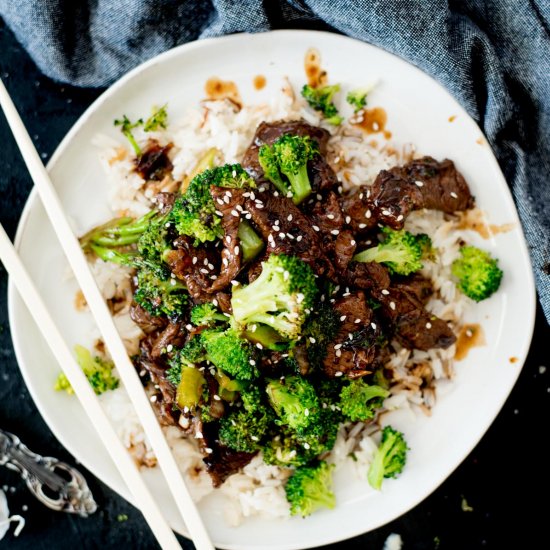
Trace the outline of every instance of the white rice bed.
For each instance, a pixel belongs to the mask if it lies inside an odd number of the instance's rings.
[[[232,104],[225,101],[211,101],[189,110],[181,122],[170,126],[166,131],[146,135],[136,130],[136,139],[143,144],[152,136],[163,144],[171,142],[175,145],[170,153],[173,169],[172,177],[160,183],[147,183],[133,171],[132,155],[124,142],[101,136],[95,140],[110,186],[110,205],[115,214],[141,216],[153,207],[151,199],[159,191],[174,190],[174,181],[180,181],[193,170],[199,158],[214,146],[220,152],[216,161],[234,163],[239,162],[252,139],[255,129],[260,122],[303,117],[312,124],[324,125],[318,116],[296,99],[292,90],[288,87],[272,99],[270,104],[246,106],[236,113]],[[409,351],[393,342],[395,353],[387,365],[393,373],[391,395],[385,400],[384,411],[402,409],[429,414],[435,400],[435,387],[439,382],[451,380],[453,373],[454,345],[447,350]],[[457,222],[446,220],[441,212],[419,211],[409,215],[405,228],[412,232],[429,234],[438,253],[435,261],[426,263],[423,273],[432,279],[436,292],[427,307],[435,314],[459,327],[467,302],[456,290],[450,279],[450,265],[457,256],[459,239],[464,235],[457,228]],[[290,470],[264,464],[260,454],[241,471],[229,477],[219,490],[230,500],[226,520],[231,525],[237,525],[245,518],[257,515],[265,517],[288,517],[289,509],[283,488]],[[414,147],[406,146],[399,151],[387,145],[380,148],[364,139],[363,133],[346,123],[336,129],[329,143],[329,158],[345,190],[361,184],[371,184],[379,171],[410,158],[414,152]],[[341,425],[335,447],[326,459],[337,467],[355,468],[358,477],[364,479],[377,444],[377,425],[358,424]],[[118,428],[119,435],[138,461],[145,466],[155,467],[156,460],[136,418],[125,389],[121,388],[101,395],[103,404]],[[184,437],[177,427],[166,427],[164,431],[192,493],[197,502],[213,491],[195,440]],[[127,269],[95,259],[93,271],[106,299],[131,296],[130,280],[131,272]],[[131,321],[127,305],[115,314],[115,321],[130,354],[135,354],[144,333]]]

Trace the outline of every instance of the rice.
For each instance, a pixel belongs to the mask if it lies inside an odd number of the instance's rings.
[[[168,130],[146,135],[138,129],[134,135],[141,146],[152,136],[162,144],[173,143],[170,155],[173,166],[172,176],[162,182],[148,183],[133,171],[132,155],[124,142],[100,135],[94,141],[109,182],[109,203],[115,214],[141,216],[151,209],[153,196],[160,191],[171,190],[191,172],[200,158],[215,147],[217,163],[235,163],[240,161],[260,121],[301,118],[322,127],[325,123],[296,97],[288,82],[284,81],[280,91],[267,104],[249,105],[239,110],[228,100],[208,101],[188,110],[182,120],[171,124]],[[449,382],[453,376],[454,345],[447,350],[411,351],[392,341],[394,353],[386,366],[393,378],[390,396],[385,401],[378,422],[383,422],[385,415],[395,411],[405,414],[429,413],[436,400],[436,387]],[[450,266],[458,254],[461,232],[456,221],[437,211],[421,211],[410,214],[405,227],[411,232],[429,234],[438,253],[436,260],[425,264],[423,275],[432,279],[435,292],[427,307],[430,311],[458,327],[468,304],[450,280]],[[268,518],[286,517],[290,514],[283,487],[290,470],[264,464],[259,454],[240,472],[229,477],[219,490],[230,503],[225,508],[228,525],[237,525],[245,519],[257,515]],[[328,144],[328,158],[344,189],[373,182],[379,171],[408,160],[416,154],[413,146],[407,144],[399,149],[388,144],[382,146],[366,140],[362,131],[346,123],[336,128],[329,127],[333,135]],[[105,299],[122,305],[115,313],[115,322],[130,354],[136,353],[143,333],[129,317],[129,305],[131,298],[131,270],[96,259],[92,263],[92,270]],[[360,479],[364,479],[377,446],[379,424],[348,423],[340,427],[335,446],[326,459],[337,468],[353,468]],[[101,395],[103,405],[116,426],[119,436],[138,462],[153,468],[156,462],[124,388],[120,388]],[[177,427],[165,427],[164,431],[196,502],[214,491],[195,440],[185,437]]]

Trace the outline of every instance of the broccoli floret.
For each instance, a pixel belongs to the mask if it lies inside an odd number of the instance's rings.
[[[333,308],[326,304],[321,304],[314,312],[304,327],[304,340],[306,344],[308,360],[312,368],[317,369],[321,367],[326,355],[328,345],[335,337],[340,325],[339,319]]]
[[[212,326],[219,322],[228,322],[229,318],[222,313],[210,302],[195,306],[191,311],[190,316],[191,323],[196,326]]]
[[[264,348],[276,351],[283,351],[287,350],[289,346],[289,342],[276,331],[267,325],[260,325],[254,324],[251,325],[243,331],[243,335],[246,339],[255,344],[259,344]]]
[[[302,441],[299,441],[295,433],[287,430],[282,430],[281,432],[266,443],[262,449],[264,462],[271,465],[275,465],[283,467],[298,467],[309,463],[316,458],[317,454],[311,447],[305,448]]]
[[[242,258],[244,263],[246,263],[257,257],[264,248],[264,243],[251,226],[246,220],[241,220],[239,226],[237,235],[239,240],[242,251]]]
[[[434,260],[436,254],[431,238],[426,234],[417,234],[416,239],[422,251],[422,259],[430,260]]]
[[[422,265],[421,259],[423,252],[422,244],[424,243],[423,236],[419,243],[418,237],[405,230],[396,231],[386,227],[381,229],[385,237],[384,241],[377,246],[361,252],[354,256],[353,260],[359,262],[373,262],[384,263],[392,274],[404,275],[408,275],[421,269]]]
[[[297,432],[304,431],[311,426],[318,423],[320,418],[320,404],[313,385],[307,380],[299,376],[290,376],[283,379],[272,380],[268,382],[266,389],[270,403],[279,418],[277,423]]]
[[[261,441],[268,432],[273,420],[273,415],[271,410],[262,398],[260,391],[257,387],[251,387],[250,389],[241,391],[242,408],[238,410],[234,410],[220,420],[220,425],[219,438],[221,443],[237,451],[254,452],[258,450],[262,447]]]
[[[258,372],[256,366],[256,354],[254,348],[251,343],[240,337],[240,334],[233,328],[231,327],[225,330],[208,329],[201,333],[200,339],[206,351],[207,359],[216,366],[231,376],[239,380],[252,380],[258,376]]]
[[[291,195],[294,203],[298,204],[311,194],[312,190],[307,170],[307,163],[319,153],[317,142],[307,136],[303,137],[286,134],[277,139],[272,145],[262,145],[259,154],[260,162],[268,179],[286,196]],[[288,179],[290,186],[283,182],[281,174]]]
[[[284,255],[272,255],[262,265],[262,271],[259,277],[246,287],[234,287],[231,301],[234,318],[240,325],[264,324],[271,327],[284,337],[292,340],[300,337],[302,325],[306,320],[315,300],[317,290],[314,273],[308,265],[297,258]]]
[[[356,113],[360,110],[366,106],[366,99],[368,94],[373,88],[369,87],[355,89],[349,92],[346,97],[346,101],[354,108],[354,112]]]
[[[167,104],[158,109],[154,111],[152,115],[145,121],[144,126],[144,131],[148,132],[155,131],[161,129],[166,129],[167,125]]]
[[[223,230],[220,217],[215,213],[217,209],[210,192],[210,187],[215,186],[232,189],[256,188],[255,182],[239,164],[227,165],[203,171],[192,179],[183,196],[176,200],[171,213],[171,217],[179,233],[194,237],[197,244],[218,239],[223,235]],[[254,230],[250,227],[248,233]]]
[[[180,349],[174,352],[168,362],[170,367],[167,371],[167,380],[177,387],[180,381],[182,368],[186,366],[194,366],[206,360],[206,353],[202,342],[200,336],[194,336]]]
[[[406,462],[408,448],[403,433],[396,430],[389,426],[387,426],[383,429],[381,442],[369,467],[367,478],[370,485],[376,490],[380,490],[382,484],[383,478],[392,478],[401,473]]]
[[[352,421],[361,421],[365,422],[374,418],[376,409],[380,408],[384,399],[389,395],[388,391],[381,387],[376,385],[369,385],[361,379],[349,381],[349,384],[343,387],[340,394],[340,407],[343,414]]]
[[[182,282],[175,278],[170,277],[168,269],[160,267],[152,268],[148,265],[143,263],[138,270],[136,275],[137,285],[133,300],[153,316],[165,315],[172,319],[178,319],[183,314],[187,301],[188,296],[186,287]]]
[[[311,107],[315,110],[322,112],[327,122],[333,125],[339,125],[343,119],[338,113],[338,111],[332,100],[334,95],[340,91],[340,85],[336,84],[331,86],[324,86],[315,88],[309,85],[305,85],[302,89],[301,94]]]
[[[458,286],[463,293],[477,302],[486,299],[499,289],[503,274],[502,270],[498,266],[498,260],[491,257],[488,252],[481,250],[476,247],[470,245],[464,246],[460,249],[461,256],[453,262],[451,270],[453,275],[458,279]]]
[[[333,448],[337,437],[339,426],[342,416],[337,406],[328,406],[320,409],[316,422],[310,424],[304,428],[301,428],[296,431],[296,438],[298,443],[306,450],[317,456],[329,451]]]
[[[299,515],[306,517],[321,507],[334,508],[335,504],[335,497],[332,491],[332,467],[322,460],[316,464],[309,466],[303,466],[297,469],[288,480],[285,487],[286,496],[290,506],[291,515]]]
[[[76,360],[87,378],[95,393],[99,395],[109,390],[113,390],[117,388],[119,384],[119,380],[113,373],[114,364],[97,356],[93,358],[89,350],[77,344],[75,348]],[[72,395],[74,391],[65,375],[62,372],[58,377],[54,387],[55,390],[59,391],[63,390]]]

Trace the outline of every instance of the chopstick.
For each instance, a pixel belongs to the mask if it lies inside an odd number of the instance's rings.
[[[2,81],[0,79],[0,103],[47,214],[101,334],[105,344],[117,369],[140,421],[178,508],[195,545],[200,550],[214,550],[208,534],[181,474],[137,373],[129,358],[121,338],[116,329],[114,321],[94,279],[78,240],[72,230],[55,189],[24,125]]]
[[[131,456],[118,437],[110,421],[82,370],[79,366],[48,311],[43,301],[4,229],[0,223],[0,258],[49,347],[68,379],[97,433],[132,494],[137,505],[163,549],[182,549],[157,505]]]

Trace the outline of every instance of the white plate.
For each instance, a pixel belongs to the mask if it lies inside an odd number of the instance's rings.
[[[172,118],[181,113],[184,107],[202,99],[204,82],[213,75],[236,82],[245,101],[257,101],[269,94],[269,83],[280,82],[281,75],[288,75],[297,89],[305,82],[303,60],[305,51],[312,46],[319,49],[331,82],[339,82],[348,87],[360,86],[379,76],[380,84],[369,98],[369,104],[383,106],[388,114],[388,127],[399,142],[414,142],[422,153],[453,159],[471,186],[480,207],[488,212],[491,223],[515,223],[514,230],[481,243],[499,258],[505,274],[500,292],[477,308],[471,321],[483,323],[488,345],[472,350],[466,360],[458,364],[455,384],[438,400],[432,418],[421,417],[402,426],[412,449],[406,469],[400,479],[386,481],[380,494],[370,491],[349,472],[338,472],[335,482],[338,505],[334,511],[322,511],[303,521],[300,517],[285,521],[249,520],[236,529],[225,526],[221,500],[215,496],[199,506],[217,547],[236,549],[280,548],[289,549],[322,545],[372,530],[406,512],[432,492],[472,450],[498,413],[515,382],[528,350],[534,324],[535,300],[533,277],[522,230],[508,187],[490,149],[476,124],[442,87],[415,67],[377,48],[335,34],[297,31],[282,31],[263,34],[233,36],[184,45],[143,64],[111,87],[89,108],[64,139],[49,163],[49,170],[65,208],[81,229],[107,217],[105,178],[91,142],[94,135],[104,131],[121,138],[111,122],[123,112],[134,118],[168,101]],[[58,368],[11,283],[9,289],[10,321],[16,353],[24,379],[38,407],[53,432],[77,459],[118,493],[130,500],[129,494],[76,399],[54,392],[52,387]],[[63,283],[66,263],[35,192],[25,207],[16,237],[17,247],[70,345],[87,340],[90,328],[88,317],[74,310],[74,283]],[[156,472],[146,472],[152,488],[175,530],[185,533],[167,489]],[[254,90],[251,79],[258,73],[267,76],[268,88],[260,93]]]

